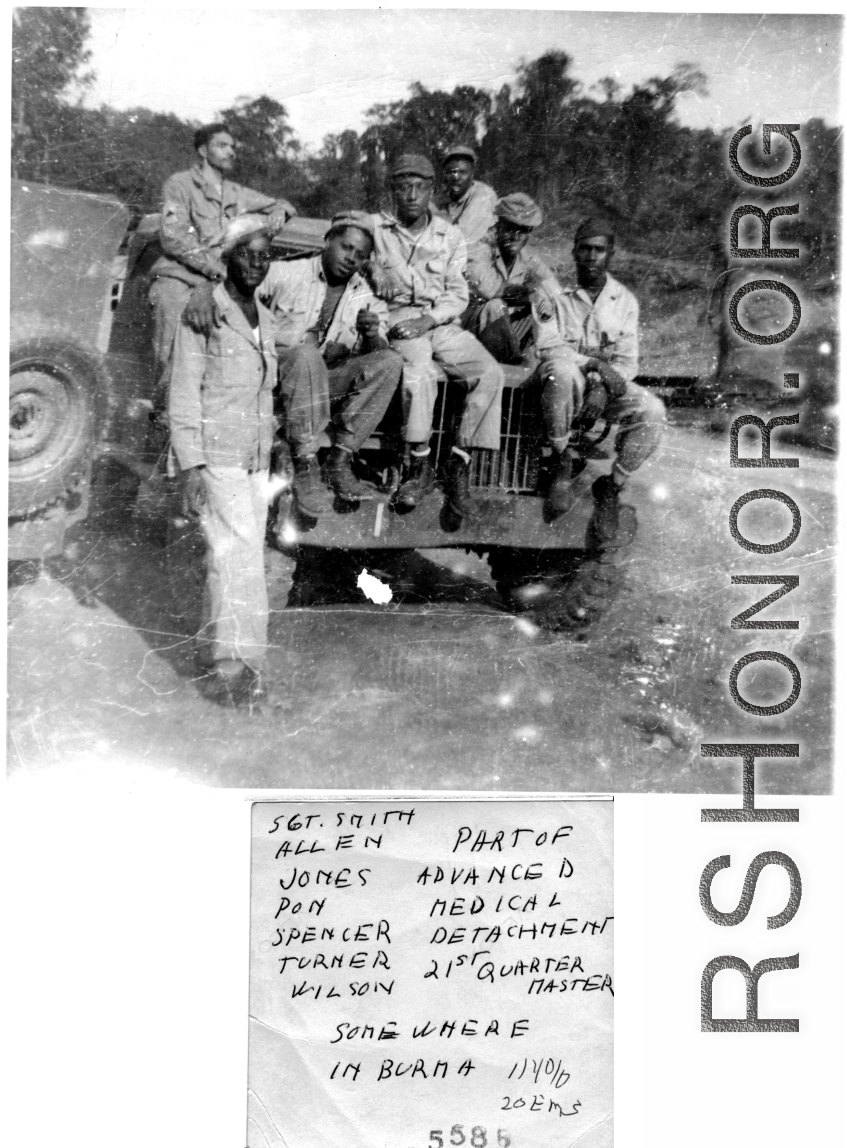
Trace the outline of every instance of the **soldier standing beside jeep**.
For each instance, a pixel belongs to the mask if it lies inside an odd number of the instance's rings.
[[[233,218],[246,213],[267,214],[273,226],[280,226],[297,212],[290,203],[241,186],[228,178],[235,165],[235,144],[227,127],[220,122],[199,128],[194,134],[194,147],[199,159],[191,169],[171,176],[164,185],[159,239],[163,253],[151,269],[152,282],[148,296],[152,308],[155,378],[154,405],[158,410],[166,405],[173,343],[182,313],[194,287],[210,287],[225,280],[226,272],[221,246],[227,225]]]
[[[614,228],[605,220],[588,218],[580,224],[575,234],[573,251],[577,276],[576,286],[538,293],[533,304],[536,347],[541,362],[542,402],[548,435],[557,457],[546,506],[552,517],[567,511],[572,503],[572,461],[568,447],[575,419],[589,425],[601,416],[620,425],[612,473],[596,479],[592,489],[597,502],[612,507],[632,473],[652,455],[660,440],[665,421],[663,402],[633,381],[638,371],[638,304],[634,295],[607,272],[614,250]]]
[[[390,313],[389,338],[404,360],[401,390],[404,416],[403,434],[410,451],[410,468],[394,499],[400,508],[413,509],[433,488],[436,475],[429,458],[438,380],[437,362],[443,367],[450,381],[459,383],[466,391],[463,413],[445,470],[445,513],[448,529],[455,529],[474,511],[468,483],[472,449],[500,450],[502,368],[472,335],[457,324],[470,298],[465,273],[467,259],[465,238],[457,227],[430,211],[434,169],[427,158],[407,153],[394,162],[391,174],[396,216],[383,212],[375,217],[375,258],[372,273],[377,292],[387,300]]]

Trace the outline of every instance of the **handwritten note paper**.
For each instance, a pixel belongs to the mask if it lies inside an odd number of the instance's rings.
[[[248,1148],[566,1148],[580,1140],[584,1148],[604,1148],[612,1143],[612,801],[256,803],[253,810]]]

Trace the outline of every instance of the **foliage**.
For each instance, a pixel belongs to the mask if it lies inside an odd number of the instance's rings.
[[[520,69],[514,91],[506,85],[498,95],[496,110],[482,149],[486,166],[499,187],[514,191],[514,172],[521,172],[522,186],[548,210],[572,218],[598,210],[613,217],[625,234],[689,232],[692,210],[702,208],[702,193],[692,197],[692,181],[720,150],[720,137],[711,132],[695,133],[678,125],[674,116],[677,98],[686,91],[706,95],[706,76],[692,64],[679,64],[668,77],[653,77],[627,94],[612,77],[596,85],[604,98],[598,100],[583,93],[581,85],[569,75],[571,60],[564,52],[550,52]],[[721,179],[710,185],[720,190]]]
[[[322,216],[356,205],[374,211],[388,206],[387,174],[390,162],[400,154],[410,152],[431,156],[436,163],[450,144],[461,142],[475,146],[485,130],[490,112],[491,98],[485,91],[468,86],[459,86],[451,93],[430,91],[418,82],[411,84],[409,99],[371,106],[366,114],[368,122],[362,135],[349,131],[326,137],[320,153],[308,162],[314,189],[308,201],[309,209]]]
[[[821,281],[834,275],[839,267],[840,220],[838,208],[841,200],[841,128],[828,126],[820,119],[812,119],[803,125],[797,137],[801,140],[803,157],[798,173],[792,180],[789,191],[778,186],[750,199],[766,208],[777,204],[798,203],[800,208],[799,216],[778,221],[772,230],[772,245],[799,246],[805,267],[812,267],[812,278]],[[761,155],[761,145],[755,151],[757,169],[785,170],[791,154],[788,142],[779,136],[773,136],[770,156]],[[761,141],[761,125],[754,125],[753,137]]]
[[[566,241],[579,217],[599,212],[610,216],[629,251],[694,260],[704,266],[723,260],[728,212],[741,191],[728,175],[725,160],[730,133],[681,127],[675,114],[680,97],[706,98],[707,76],[693,63],[679,63],[668,76],[654,76],[626,91],[609,76],[587,92],[571,73],[572,60],[565,51],[550,51],[518,66],[515,82],[492,92],[463,84],[446,93],[413,82],[406,99],[371,106],[362,133],[350,130],[327,136],[316,154],[305,152],[291,127],[285,106],[266,95],[241,99],[215,116],[228,124],[239,146],[236,178],[247,185],[292,200],[304,214],[326,218],[351,206],[374,210],[389,206],[387,171],[395,156],[409,150],[429,155],[437,165],[449,143],[472,144],[480,155],[479,175],[503,194],[523,189],[545,208],[547,236]],[[88,109],[72,102],[91,80],[85,43],[89,24],[85,9],[26,8],[15,11],[13,33],[13,171],[19,176],[112,193],[143,211],[156,210],[164,179],[193,163],[192,134],[196,124],[139,107],[123,113],[107,107]],[[804,163],[792,188],[792,202],[801,199],[801,218],[783,221],[777,234],[806,248],[815,274],[831,273],[837,266],[841,131],[814,119],[803,127]],[[783,168],[786,144],[777,138],[771,157],[756,156],[757,166]],[[786,201],[779,187],[753,198],[763,204]]]
[[[456,87],[452,93],[438,91],[432,92],[416,81],[410,87],[410,96],[407,100],[375,105],[366,112],[370,123],[364,134],[376,141],[383,162],[406,152],[428,155],[438,159],[450,144],[460,142],[473,144],[485,129],[492,99],[487,92],[465,85]]]
[[[93,75],[83,70],[91,57],[84,45],[89,32],[89,19],[84,8],[43,8],[27,7],[13,10],[12,45],[12,161],[14,174],[42,178],[50,164],[50,150],[60,133],[67,97],[81,92],[93,81]]]
[[[244,182],[267,194],[297,200],[308,191],[309,182],[301,161],[301,146],[288,122],[288,114],[284,106],[272,98],[263,95],[255,99],[240,98],[233,107],[223,110],[216,118],[227,124],[236,142],[238,177]]]
[[[299,202],[302,212],[317,217],[329,217],[342,207],[351,204],[364,204],[367,198],[363,173],[365,149],[356,131],[348,130],[341,133],[326,135],[318,156],[309,161],[310,189]]]
[[[511,183],[518,172],[526,190],[546,206],[558,202],[562,196],[570,162],[569,151],[580,108],[577,98],[581,85],[568,74],[572,60],[564,51],[550,51],[534,61],[520,65],[515,89],[504,86],[497,99],[496,110],[483,144],[482,158],[494,170],[501,185],[504,177]]]

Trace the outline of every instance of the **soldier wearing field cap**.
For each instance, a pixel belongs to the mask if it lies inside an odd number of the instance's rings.
[[[614,251],[615,227],[606,219],[591,216],[580,223],[573,239],[577,284],[554,291],[537,291],[533,304],[536,349],[541,360],[542,398],[548,437],[557,455],[557,466],[548,495],[548,510],[553,516],[565,512],[572,503],[572,462],[568,449],[575,418],[588,425],[601,416],[619,425],[613,471],[595,480],[593,491],[597,502],[616,505],[618,495],[634,471],[652,455],[660,440],[665,420],[662,401],[634,381],[638,371],[638,303],[634,295],[607,271]]]
[[[440,364],[451,382],[459,383],[465,393],[462,416],[445,470],[446,517],[452,529],[474,511],[468,485],[472,450],[500,450],[502,368],[470,333],[461,329],[458,321],[469,303],[466,275],[466,240],[459,229],[430,209],[434,171],[428,158],[406,153],[391,167],[391,184],[396,212],[375,215],[375,255],[372,273],[377,292],[389,302],[389,339],[404,361],[401,389],[404,419],[404,437],[410,452],[410,467],[396,495],[396,504],[410,511],[432,490],[436,476],[429,457]]]
[[[530,235],[543,221],[542,211],[530,197],[521,191],[499,199],[494,209],[497,220],[492,243],[479,244],[469,259],[467,274],[471,296],[471,304],[462,321],[465,328],[472,331],[500,363],[520,363],[531,349],[532,333],[531,299],[539,287],[555,294],[559,284],[554,274],[541,258],[524,250]]]
[[[321,253],[310,258],[273,262],[256,294],[270,309],[275,320],[284,434],[294,455],[294,493],[299,509],[309,517],[318,517],[331,510],[331,501],[317,458],[321,434],[329,430],[333,445],[324,467],[328,484],[343,503],[374,499],[375,488],[357,477],[352,467],[354,455],[380,422],[399,383],[404,361],[387,343],[388,309],[383,299],[377,298],[362,272],[372,255],[374,242],[374,222],[371,214],[348,210],[333,217]]]
[[[449,147],[444,154],[442,174],[444,187],[437,204],[439,210],[454,224],[460,228],[467,242],[469,254],[473,253],[477,244],[484,240],[489,230],[496,222],[494,211],[498,196],[492,187],[474,178],[477,156],[475,150],[465,145],[457,144]]]

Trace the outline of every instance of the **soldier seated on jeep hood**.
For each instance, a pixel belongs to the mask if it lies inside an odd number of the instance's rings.
[[[531,305],[533,292],[541,288],[555,295],[559,283],[550,268],[535,253],[527,254],[524,249],[533,230],[543,222],[543,214],[539,206],[525,193],[516,192],[499,200],[494,209],[496,224],[487,242],[479,243],[469,255],[467,274],[471,298],[470,306],[462,317],[462,326],[473,333],[500,363],[522,364],[531,353],[533,330]]]
[[[572,460],[568,447],[575,424],[590,425],[601,416],[620,425],[612,474],[599,476],[592,491],[598,502],[616,504],[618,495],[633,472],[653,454],[661,438],[665,420],[663,402],[633,381],[638,371],[638,304],[634,295],[607,272],[614,250],[614,227],[603,219],[588,218],[579,225],[573,242],[578,284],[553,291],[538,291],[533,304],[536,350],[541,360],[542,404],[549,441],[557,454],[556,470],[548,492],[548,511],[553,516],[567,512],[573,499]]]
[[[404,417],[403,438],[409,445],[411,461],[408,473],[396,494],[396,505],[410,511],[434,488],[435,473],[429,459],[438,381],[437,362],[464,391],[463,409],[445,469],[446,520],[454,530],[476,513],[469,489],[471,450],[500,450],[502,368],[470,333],[462,330],[457,321],[467,307],[469,298],[465,272],[468,250],[461,230],[430,210],[434,169],[427,157],[407,153],[394,162],[391,175],[396,215],[382,213],[375,217],[375,263],[373,273],[376,289],[388,302],[390,314],[389,339],[404,361],[401,390]]]
[[[328,482],[341,502],[353,503],[374,498],[374,488],[358,479],[351,468],[352,459],[380,422],[397,388],[403,366],[401,356],[387,346],[388,309],[361,274],[373,251],[374,231],[372,215],[349,210],[334,217],[325,237],[323,252],[308,259],[273,263],[257,295],[269,306],[275,319],[283,429],[294,459],[294,492],[300,511],[314,519],[332,510],[317,458],[320,435],[329,428],[333,445],[327,464]]]
[[[235,217],[248,213],[260,213],[268,216],[273,228],[277,229],[297,212],[285,199],[275,199],[233,182],[229,177],[235,165],[235,144],[226,124],[216,123],[199,128],[194,134],[194,146],[198,159],[190,170],[174,174],[164,184],[159,239],[163,254],[151,269],[152,281],[149,298],[153,313],[153,338],[155,362],[155,404],[162,409],[166,404],[174,338],[182,313],[194,287],[209,287],[227,278],[222,246],[227,226]]]

